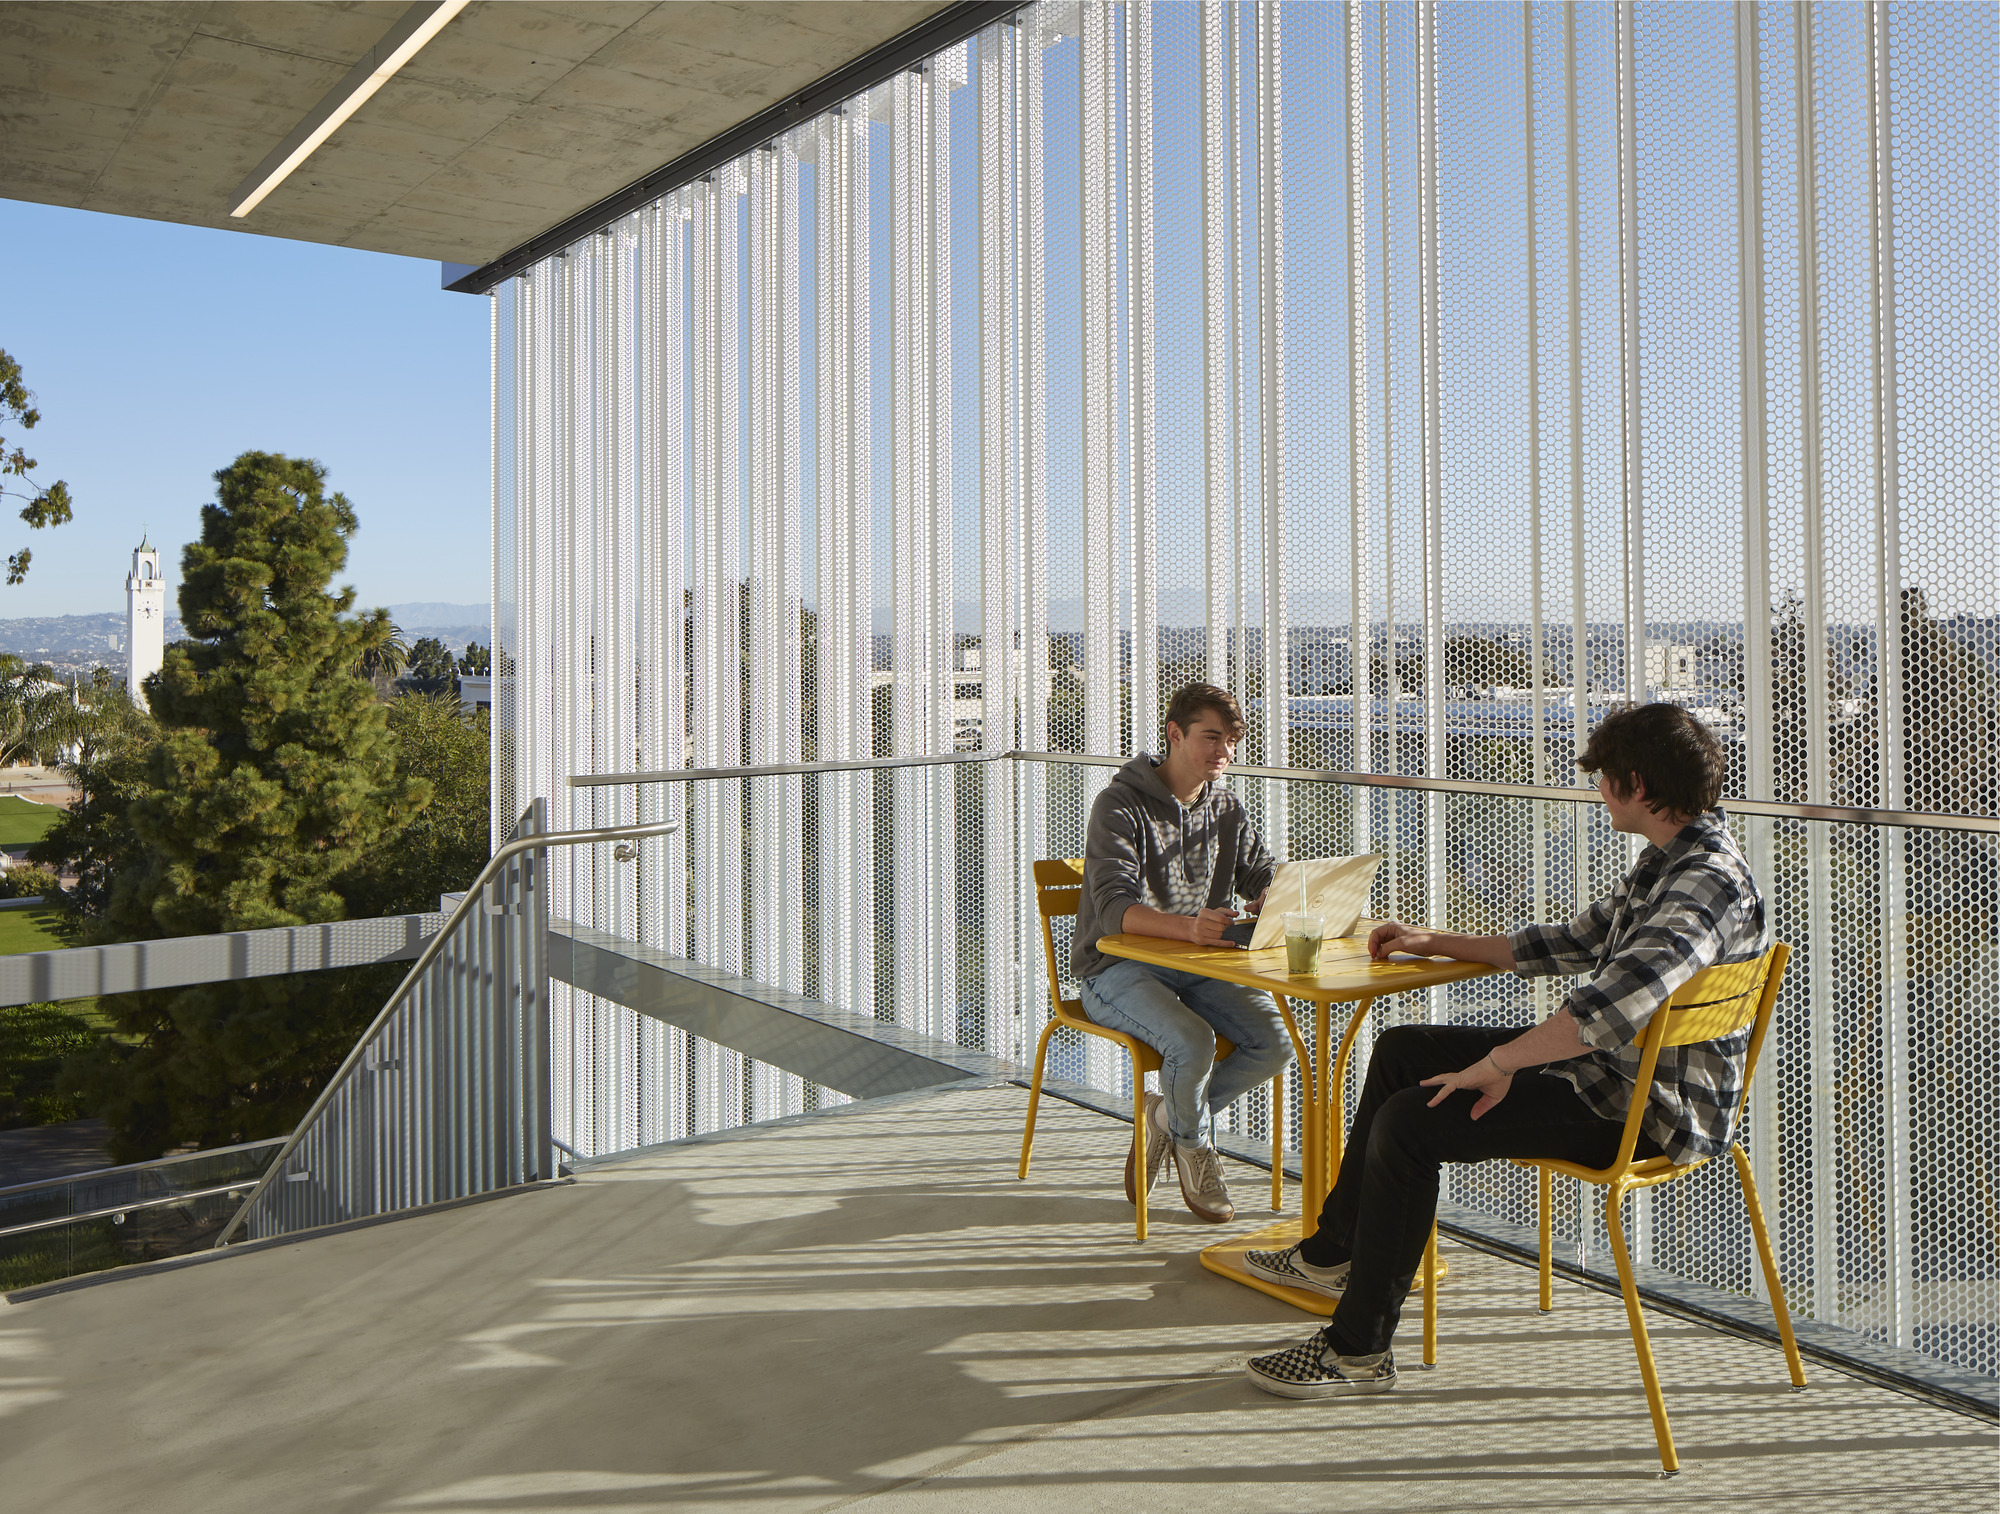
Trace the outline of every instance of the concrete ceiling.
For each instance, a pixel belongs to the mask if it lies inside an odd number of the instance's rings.
[[[19,3],[0,3],[0,196],[468,264],[484,264],[945,8],[944,0],[770,0],[766,3],[480,0],[460,14],[244,221],[228,217],[239,184],[404,13],[402,0],[290,0],[286,3]]]

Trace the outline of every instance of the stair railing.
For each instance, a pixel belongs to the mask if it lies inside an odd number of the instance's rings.
[[[552,833],[542,829],[543,802],[538,800],[523,817],[515,838],[498,848],[345,1059],[216,1240],[220,1248],[238,1235],[258,1239],[541,1181],[555,1172],[550,1107],[547,851],[555,848],[665,836],[680,830],[680,821]]]

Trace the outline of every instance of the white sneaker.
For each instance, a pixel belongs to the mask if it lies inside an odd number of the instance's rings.
[[[1219,1156],[1211,1145],[1185,1145],[1175,1142],[1174,1154],[1184,1200],[1189,1210],[1198,1218],[1209,1223],[1224,1223],[1234,1218],[1234,1206],[1223,1178]]]
[[[1299,1256],[1300,1244],[1275,1251],[1245,1251],[1242,1261],[1245,1270],[1271,1282],[1337,1299],[1343,1296],[1350,1266],[1346,1261],[1329,1267],[1319,1267],[1305,1261]]]

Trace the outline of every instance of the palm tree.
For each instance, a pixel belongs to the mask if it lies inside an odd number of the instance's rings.
[[[409,651],[399,627],[389,620],[386,611],[376,610],[369,618],[373,630],[377,633],[363,649],[355,668],[358,675],[369,680],[382,693],[403,672],[409,663]]]
[[[99,667],[88,681],[77,681],[66,687],[48,687],[28,706],[28,720],[38,752],[47,760],[56,759],[65,763],[87,766],[107,749],[131,737],[143,735],[150,723],[148,714],[132,699],[129,689],[106,668]]]
[[[24,665],[18,657],[0,654],[0,763],[10,763],[26,756],[45,763],[90,763],[103,748],[140,728],[146,718],[122,683],[106,668],[98,668],[90,680],[60,683],[48,667]]]
[[[33,736],[28,706],[31,699],[28,668],[16,654],[0,654],[0,765],[10,765],[31,747]]]

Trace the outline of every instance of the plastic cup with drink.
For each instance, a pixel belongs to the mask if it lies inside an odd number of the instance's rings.
[[[1288,974],[1316,973],[1323,937],[1325,920],[1323,916],[1301,912],[1286,912],[1283,917]]]

